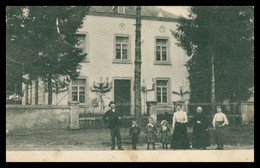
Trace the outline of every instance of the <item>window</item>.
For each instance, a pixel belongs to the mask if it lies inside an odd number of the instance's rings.
[[[86,34],[77,34],[77,35],[79,42],[77,46],[80,50],[82,54],[86,53]]]
[[[72,101],[79,101],[81,103],[85,103],[85,88],[86,80],[84,79],[78,79],[73,81],[72,82]]]
[[[168,80],[157,80],[156,82],[156,86],[157,102],[160,103],[167,103],[168,101],[167,102],[168,98]]]
[[[129,41],[128,37],[124,37],[118,36],[116,38],[116,59],[128,59],[128,41]]]
[[[84,59],[83,61],[85,62],[89,62],[89,60],[87,56],[88,54],[88,43],[87,45],[88,41],[88,36],[87,32],[79,32],[79,33],[75,35],[77,35],[78,43],[76,46],[79,50],[80,48],[80,53],[83,54],[87,54]]]
[[[156,61],[168,61],[167,57],[168,55],[168,48],[167,50],[168,46],[167,48],[168,39],[156,39]]]
[[[113,6],[112,9],[114,13],[125,14],[125,6]]]

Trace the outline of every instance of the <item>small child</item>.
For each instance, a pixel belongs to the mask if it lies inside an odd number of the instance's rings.
[[[168,148],[167,144],[168,145],[170,130],[168,122],[165,120],[164,119],[161,123],[161,126],[159,134],[161,135],[161,142],[164,150],[165,148],[165,146],[167,150]]]
[[[147,143],[147,150],[149,150],[149,146],[151,142],[153,146],[153,149],[155,149],[155,147],[156,133],[156,129],[154,124],[153,123],[153,119],[151,118],[149,118],[148,121],[149,122],[146,126],[146,127],[145,131],[146,129]]]
[[[140,129],[137,124],[136,121],[133,120],[132,123],[132,125],[129,132],[129,136],[131,137],[132,141],[132,149],[134,150],[138,149],[136,147],[136,145],[138,141],[138,137],[140,133]]]

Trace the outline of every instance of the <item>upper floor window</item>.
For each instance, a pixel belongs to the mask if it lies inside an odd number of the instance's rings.
[[[125,6],[113,6],[112,8],[114,13],[125,14]]]
[[[117,36],[116,39],[116,59],[128,59],[128,37]]]
[[[167,65],[171,65],[170,57],[169,50],[170,52],[169,45],[170,47],[169,42],[169,38],[165,37],[166,38],[162,37],[156,37],[155,40],[155,62],[153,63],[158,64]]]
[[[86,34],[77,34],[77,38],[79,42],[77,46],[80,50],[80,51],[82,54],[86,53]]]
[[[169,40],[165,39],[156,39],[156,61],[167,61],[167,53],[168,55],[167,50],[167,41]]]
[[[85,103],[85,96],[86,80],[84,79],[78,79],[73,81],[72,82],[72,101],[79,101],[81,103]]]
[[[87,34],[85,33],[79,33],[78,35],[77,33],[78,45],[77,43],[77,48],[81,49],[80,50],[81,55],[82,54],[86,54],[88,53],[87,42]],[[87,55],[84,60],[85,62],[87,59]]]
[[[114,35],[114,45],[113,50],[114,48],[114,54],[112,62],[115,63],[131,64],[132,63],[131,58],[131,42],[130,35],[123,35],[118,34]]]

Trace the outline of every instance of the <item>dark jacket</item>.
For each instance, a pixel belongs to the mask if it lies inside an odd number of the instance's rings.
[[[109,110],[103,115],[103,119],[107,125],[109,129],[110,128],[115,128],[120,126],[120,121],[122,120],[122,116],[116,109],[114,113],[111,109]],[[121,117],[121,120],[118,118]],[[106,119],[108,116],[108,120]]]

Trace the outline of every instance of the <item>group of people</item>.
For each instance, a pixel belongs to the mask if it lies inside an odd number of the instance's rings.
[[[182,106],[179,104],[176,105],[176,111],[173,115],[172,127],[171,128],[166,120],[162,121],[158,130],[153,122],[153,118],[149,118],[147,124],[145,128],[145,132],[147,143],[147,150],[149,150],[151,144],[153,149],[155,149],[156,135],[160,135],[160,141],[162,144],[163,149],[168,149],[168,145],[170,145],[170,149],[190,149],[191,147],[187,131],[186,125],[188,121],[187,112],[182,111]],[[192,143],[192,148],[201,149],[206,149],[207,146],[210,146],[209,129],[209,123],[207,118],[203,112],[201,107],[197,107],[197,112],[190,122],[191,122],[193,126]],[[108,127],[110,128],[112,145],[111,146],[111,150],[115,150],[115,139],[117,139],[118,150],[124,150],[122,147],[121,137],[120,130],[120,121],[122,118],[121,114],[115,110],[115,104],[112,100],[109,104],[110,109],[104,114],[103,118]],[[229,124],[226,115],[222,111],[221,106],[216,106],[217,112],[214,116],[212,123],[215,134],[216,142],[218,146],[217,149],[222,149],[225,142],[225,126]],[[136,145],[137,145],[139,135],[141,131],[135,120],[133,121],[131,127],[129,131],[129,135],[132,141],[132,149],[135,150],[137,149]]]

